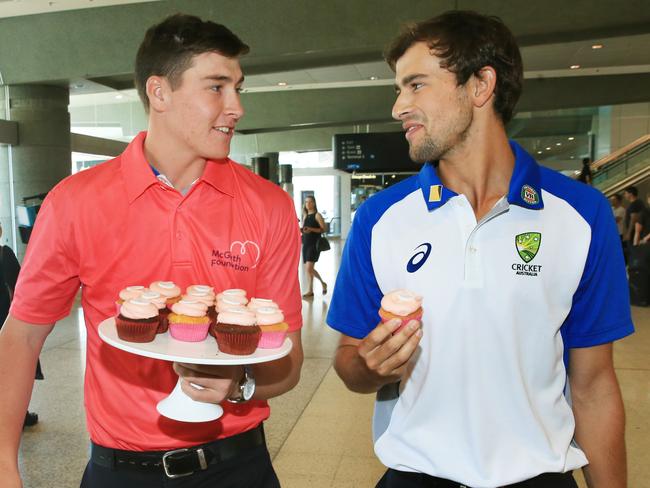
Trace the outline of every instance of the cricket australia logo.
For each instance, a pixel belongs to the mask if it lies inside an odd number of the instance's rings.
[[[540,248],[542,236],[540,232],[528,232],[515,236],[515,247],[520,258],[526,264],[516,263],[512,264],[512,268],[516,275],[533,276],[537,276],[541,271],[543,265],[533,265],[529,264],[536,256]]]

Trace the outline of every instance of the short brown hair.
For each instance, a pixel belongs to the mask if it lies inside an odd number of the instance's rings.
[[[224,26],[210,21],[204,21],[195,16],[180,14],[175,14],[148,29],[138,51],[135,64],[135,86],[147,112],[149,108],[149,102],[146,92],[146,82],[150,76],[163,76],[167,78],[172,88],[177,88],[180,84],[183,73],[191,67],[194,56],[208,52],[215,52],[229,58],[236,58],[249,52],[249,46],[242,42],[237,36]]]
[[[498,17],[482,15],[472,11],[450,11],[425,21],[407,25],[401,34],[386,50],[385,57],[393,72],[398,59],[415,43],[426,42],[428,47],[442,60],[441,67],[455,73],[458,85],[464,85],[472,75],[477,74],[484,66],[491,66],[497,73],[494,108],[504,125],[511,120],[515,106],[521,94],[523,81],[523,66],[520,52],[512,33]]]

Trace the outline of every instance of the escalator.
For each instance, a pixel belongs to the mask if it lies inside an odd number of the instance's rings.
[[[608,197],[621,191],[628,186],[638,186],[650,178],[650,133],[640,138],[607,156],[595,162],[591,166],[593,174],[593,185],[604,193]]]

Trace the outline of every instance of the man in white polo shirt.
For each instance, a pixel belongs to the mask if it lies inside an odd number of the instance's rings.
[[[329,325],[343,334],[335,361],[336,370],[351,391],[378,392],[375,414],[375,452],[389,469],[377,487],[576,487],[571,471],[583,467],[590,488],[626,487],[623,404],[612,363],[612,342],[633,332],[620,239],[607,200],[595,190],[538,165],[518,144],[508,141],[505,129],[521,91],[523,72],[519,50],[510,31],[499,19],[457,10],[409,27],[388,50],[387,60],[396,73],[397,98],[392,115],[403,123],[413,160],[424,163],[420,173],[370,198],[358,211],[346,245],[328,318]],[[378,325],[381,296],[402,287],[423,295],[424,316],[394,335],[398,320]]]

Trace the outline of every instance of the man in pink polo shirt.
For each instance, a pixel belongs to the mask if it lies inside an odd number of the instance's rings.
[[[61,181],[49,194],[42,207],[27,253],[10,314],[0,336],[0,469],[3,474],[3,487],[21,487],[17,456],[23,417],[29,400],[37,356],[55,322],[68,315],[80,285],[88,338],[85,395],[87,425],[93,445],[81,487],[167,487],[167,478],[181,476],[174,486],[278,487],[260,425],[270,415],[266,399],[283,394],[297,385],[303,357],[300,338],[301,304],[297,275],[300,240],[293,203],[284,191],[227,158],[235,126],[243,114],[239,93],[243,80],[238,57],[248,52],[248,47],[224,26],[178,14],[149,29],[136,58],[136,85],[149,116],[149,132],[139,134],[120,157]],[[183,289],[192,284],[211,284],[218,290],[243,287],[249,295],[274,299],[284,311],[294,347],[287,358],[249,368],[181,365],[137,356],[116,349],[100,341],[98,323],[113,315],[118,292],[127,285],[146,285],[157,280],[172,280]],[[181,423],[158,415],[155,405],[171,391],[179,374],[184,380],[184,390],[195,400],[222,404],[225,413],[219,420],[202,423]],[[166,452],[189,448],[181,452],[163,457]]]

